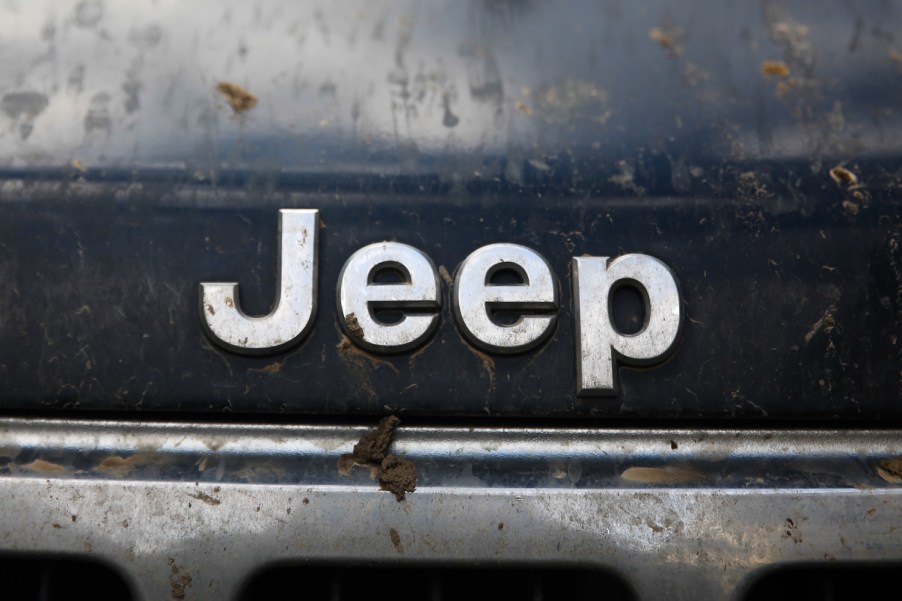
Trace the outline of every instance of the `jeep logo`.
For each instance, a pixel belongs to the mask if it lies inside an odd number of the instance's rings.
[[[616,258],[583,256],[571,258],[571,281],[576,332],[577,394],[589,397],[616,393],[616,361],[632,365],[651,365],[663,361],[675,347],[681,327],[682,315],[678,285],[670,269],[656,258],[642,254],[627,254]],[[553,333],[560,308],[559,284],[550,266],[539,253],[522,245],[498,243],[475,249],[457,268],[451,292],[453,314],[458,328],[469,342],[487,353],[521,353],[540,345]],[[337,281],[337,316],[342,329],[353,343],[373,353],[397,353],[410,351],[424,344],[438,326],[442,299],[439,274],[430,257],[410,245],[385,241],[360,248],[348,258]],[[272,354],[299,343],[309,332],[316,317],[318,230],[318,210],[284,209],[279,211],[279,248],[275,302],[269,315],[248,317],[239,307],[238,283],[200,283],[200,316],[206,333],[220,346],[241,354]],[[618,287],[630,284],[639,290],[645,302],[645,322],[636,334],[621,334],[611,320],[610,299]],[[391,324],[376,318],[378,310],[390,310],[401,316]],[[388,269],[399,275],[399,281],[378,281],[377,276]],[[513,273],[516,282],[497,283],[495,276],[501,272]],[[510,324],[495,317],[499,311],[515,316]]]

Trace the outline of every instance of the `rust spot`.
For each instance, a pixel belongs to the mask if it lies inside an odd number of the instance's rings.
[[[705,480],[703,475],[691,469],[667,466],[669,467],[632,467],[625,470],[621,475],[622,479],[632,482],[652,484],[674,484],[688,482],[696,482]]]
[[[189,494],[188,496],[197,500],[199,500],[209,505],[213,506],[217,506],[221,504],[220,500],[207,494],[202,492],[198,492],[197,494]]]
[[[884,480],[890,483],[897,484],[902,484],[902,457],[897,458],[885,459],[879,462],[877,469],[878,475]]]
[[[55,529],[60,529],[63,527],[58,523],[53,523],[52,526]]]
[[[400,537],[396,529],[390,527],[389,531],[389,535],[392,543],[395,549],[399,554],[403,554],[403,547],[401,543]]]
[[[252,109],[257,103],[257,98],[246,89],[239,85],[231,82],[219,82],[216,89],[225,97],[227,102],[236,114]]]
[[[211,303],[210,305],[209,302],[207,305],[206,303],[206,308],[207,312],[211,314],[211,315],[215,315],[215,310]]]
[[[902,64],[902,54],[897,50],[893,49],[889,51],[889,57],[893,62],[898,64]]]
[[[234,302],[232,298],[233,297],[226,297],[225,300],[225,304],[229,307],[234,307]]]
[[[525,102],[521,101],[517,101],[515,104],[516,109],[526,116],[532,116],[532,110]]]
[[[768,60],[761,63],[761,73],[766,77],[787,78],[790,74],[790,70],[788,66],[785,62],[777,60]]]
[[[830,177],[838,184],[849,185],[855,185],[858,181],[857,176],[851,171],[841,166],[837,166],[829,170]]]
[[[21,465],[19,469],[35,472],[49,474],[64,473],[68,471],[64,466],[41,459],[37,459],[27,464]]]

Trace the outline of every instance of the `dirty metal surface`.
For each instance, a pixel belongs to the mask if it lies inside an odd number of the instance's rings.
[[[892,32],[902,29],[900,6],[886,2],[694,2],[688,7],[661,0],[634,4],[575,0],[562,7],[539,2],[447,1],[424,3],[169,1],[141,4],[92,0],[58,4],[39,0],[0,5],[0,339],[0,409],[345,414],[404,414],[545,417],[894,420],[902,419],[902,297],[898,87],[902,50]],[[619,369],[616,398],[577,397],[578,373],[570,260],[581,255],[616,257],[645,252],[673,270],[684,304],[683,333],[666,365]],[[221,349],[204,334],[197,312],[199,282],[239,282],[241,308],[264,315],[275,300],[276,214],[280,208],[318,209],[321,217],[317,311],[308,336],[273,354],[248,358]],[[420,347],[377,355],[336,318],[336,287],[343,262],[364,245],[388,241],[405,243],[425,253],[440,270],[441,319]],[[464,260],[477,248],[496,243],[522,244],[541,254],[553,270],[561,301],[555,324],[513,355],[479,347],[455,322],[451,286]],[[627,309],[620,314],[628,325],[642,319]]]
[[[414,462],[418,473],[418,488],[401,502],[371,479],[369,470],[359,466],[342,476],[338,464],[367,429],[362,426],[247,426],[5,419],[2,423],[3,466],[0,478],[0,553],[39,552],[97,559],[120,571],[140,599],[231,599],[257,571],[286,561],[325,562],[334,565],[466,565],[575,565],[613,570],[642,599],[734,599],[767,569],[784,565],[902,561],[902,539],[894,532],[902,516],[902,475],[880,468],[902,458],[902,438],[898,431],[774,430],[715,431],[701,430],[504,429],[400,427],[391,451]]]
[[[174,194],[140,186],[99,184],[52,184],[29,183],[0,202],[0,406],[7,409],[352,414],[402,413],[423,415],[871,419],[901,419],[898,281],[900,205],[893,198],[851,222],[833,209],[833,192],[825,193],[808,214],[772,215],[767,230],[749,229],[736,219],[735,204],[693,198],[627,199],[531,198],[348,194],[261,194],[181,188]],[[614,257],[638,251],[663,261],[678,281],[684,314],[682,332],[666,362],[643,369],[620,366],[616,397],[578,397],[577,329],[571,260],[584,254]],[[336,297],[342,266],[357,249],[386,239],[408,244],[428,255],[438,269],[441,303],[433,334],[410,349],[388,354],[369,351],[350,341],[340,326]],[[253,316],[269,312],[276,285],[278,209],[287,207],[318,208],[321,221],[315,313],[307,335],[293,347],[256,356],[240,355],[218,346],[205,334],[198,308],[198,283],[238,281],[241,309]],[[550,334],[534,348],[515,353],[479,349],[462,332],[453,277],[466,257],[479,248],[502,241],[534,248],[548,263],[561,299]],[[621,320],[642,324],[641,306],[624,304]],[[590,346],[610,342],[590,334]]]

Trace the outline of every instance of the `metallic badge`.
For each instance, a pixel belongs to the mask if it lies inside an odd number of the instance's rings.
[[[400,352],[414,348],[426,340],[438,325],[441,294],[438,273],[429,257],[414,247],[395,242],[383,242],[367,246],[355,252],[346,262],[339,278],[337,293],[337,305],[339,321],[343,330],[359,346],[374,352]],[[399,321],[389,324],[378,320],[375,313],[379,309],[391,309],[402,313]],[[398,283],[378,283],[376,278],[381,270],[393,270],[400,273],[402,282]]]
[[[542,256],[529,248],[513,244],[491,244],[478,249],[468,256],[459,267],[454,281],[453,310],[462,332],[471,343],[487,351],[501,353],[516,353],[535,347],[547,338],[553,330],[556,319],[555,314],[531,315],[521,314],[514,323],[507,325],[497,323],[492,317],[492,311],[500,309],[525,313],[531,311],[557,312],[558,306],[558,289],[550,267]],[[523,283],[510,285],[495,284],[491,282],[493,275],[503,269],[511,270],[518,275]]]
[[[238,283],[201,283],[199,296],[202,322],[205,330],[216,343],[232,351],[245,354],[268,354],[287,348],[302,340],[312,326],[316,310],[317,255],[318,245],[318,210],[282,209],[279,213],[279,243],[275,301],[269,315],[258,317],[247,316],[241,309],[238,302]]]
[[[675,349],[683,322],[678,282],[669,268],[657,258],[641,254],[627,254],[617,258],[582,256],[571,259],[571,280],[575,329],[577,394],[581,396],[603,396],[617,393],[617,363],[644,367],[664,361]],[[546,342],[554,331],[560,306],[559,283],[547,261],[535,250],[515,244],[490,244],[474,250],[458,267],[451,290],[452,314],[467,342],[486,352],[500,354],[524,353]],[[402,243],[386,241],[365,246],[352,254],[343,266],[336,287],[336,306],[339,325],[353,343],[375,354],[408,352],[423,344],[439,325],[442,293],[439,276],[433,261],[420,250]],[[280,209],[276,300],[268,316],[247,316],[238,305],[238,283],[200,283],[200,314],[205,331],[218,344],[237,353],[264,354],[277,352],[301,341],[311,329],[316,312],[317,278],[318,212],[314,210]],[[620,286],[634,286],[645,301],[645,321],[635,334],[619,332],[611,317],[611,299]],[[495,278],[504,272],[515,281]]]

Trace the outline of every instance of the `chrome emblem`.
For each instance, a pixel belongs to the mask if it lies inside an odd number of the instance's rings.
[[[676,278],[663,262],[645,254],[627,254],[616,258],[587,256],[573,257],[570,263],[576,350],[577,395],[584,396],[607,396],[617,393],[616,363],[646,367],[664,361],[675,349],[682,325],[681,301]],[[559,284],[549,263],[537,252],[522,245],[498,243],[475,249],[457,268],[451,291],[452,310],[458,329],[469,343],[488,353],[508,354],[525,352],[544,343],[554,331],[560,306]],[[373,353],[397,353],[410,351],[424,344],[439,325],[442,296],[438,269],[424,252],[399,242],[382,242],[363,247],[349,256],[337,281],[336,307],[338,323],[353,343]],[[201,321],[208,336],[223,348],[242,354],[272,354],[301,342],[311,330],[316,316],[318,229],[318,210],[284,209],[279,211],[279,240],[276,299],[269,315],[248,317],[240,308],[238,299],[239,283],[201,283],[199,293]],[[630,284],[640,291],[645,304],[645,322],[636,334],[620,333],[611,318],[610,299],[618,287]],[[493,275],[502,270],[514,272],[520,283],[493,283]],[[402,315],[390,324],[376,318],[375,311],[386,308]],[[400,275],[400,282],[376,282],[377,273],[389,269]],[[492,316],[498,309],[518,315],[512,323],[501,323]]]

